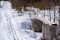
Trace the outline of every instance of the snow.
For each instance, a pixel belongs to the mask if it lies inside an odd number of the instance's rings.
[[[59,6],[55,6],[55,11],[53,7],[51,10],[47,10],[46,8],[45,10],[41,10],[39,8],[34,8],[34,7],[26,7],[27,10],[32,11],[32,12],[29,12],[32,15],[32,18],[36,18],[37,17],[38,19],[42,19],[41,21],[43,20],[43,22],[50,25],[50,24],[58,24],[59,25],[59,21],[58,21],[59,20],[59,12],[58,12],[59,10],[58,9],[59,9]],[[47,19],[48,20],[48,22],[45,19]],[[55,21],[54,21],[54,18],[55,18]],[[54,14],[56,15],[54,16]],[[54,12],[56,12],[54,13]],[[33,12],[33,13],[32,13]],[[40,17],[40,18],[39,17]],[[46,21],[46,22],[45,22]]]
[[[31,21],[29,15],[27,14],[19,15],[13,8],[12,10],[11,3],[7,1],[1,1],[0,15],[0,40],[38,40],[42,37],[42,33],[37,33],[29,29],[30,25],[31,25]]]

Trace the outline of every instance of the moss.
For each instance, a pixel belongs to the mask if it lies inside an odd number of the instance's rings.
[[[43,8],[43,4],[40,2],[36,2],[32,5],[35,7],[41,9]]]
[[[18,11],[21,11],[21,7],[16,7],[17,12]]]

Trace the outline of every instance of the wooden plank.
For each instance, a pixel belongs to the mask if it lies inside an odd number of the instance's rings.
[[[51,27],[47,24],[43,24],[42,28],[43,38],[43,39],[50,40],[51,40],[51,33],[50,29]]]

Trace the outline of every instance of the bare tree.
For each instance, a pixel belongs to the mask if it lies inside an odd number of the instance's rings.
[[[59,27],[60,25],[60,0],[59,1]]]

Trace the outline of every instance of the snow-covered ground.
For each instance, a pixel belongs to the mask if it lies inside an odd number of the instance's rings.
[[[17,13],[13,8],[12,10],[11,3],[6,1],[1,1],[0,14],[0,40],[38,40],[42,37],[42,33],[37,33],[29,29],[29,28],[31,24],[31,22],[30,18],[28,14],[22,14],[22,15]]]
[[[27,9],[29,9],[30,11],[24,11],[22,10],[22,13],[19,13],[16,10],[12,8],[12,6],[11,3],[7,1],[1,1],[0,3],[2,4],[0,4],[2,6],[0,7],[0,40],[40,40],[40,38],[42,38],[43,34],[42,33],[37,33],[32,30],[29,29],[30,28],[31,22],[30,18],[31,18],[31,14],[34,17],[38,16],[38,18],[40,18],[42,20],[43,19],[44,20],[44,14],[45,14],[45,19],[47,19],[50,20],[52,23],[54,19],[54,10],[50,10],[50,11],[49,10],[40,10],[36,8],[33,8],[33,7],[32,8],[30,7],[30,10],[28,6]],[[58,16],[59,15],[57,11],[58,11],[58,8],[56,7],[56,11],[55,12],[57,13],[55,15],[56,15],[56,19],[55,19],[56,23],[58,23],[58,20],[57,20],[59,16]],[[51,13],[51,20],[50,20],[50,13]],[[47,20],[44,21],[44,22],[47,22]],[[31,11],[31,10],[33,10]]]

